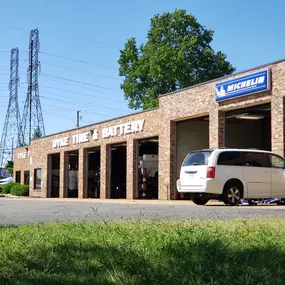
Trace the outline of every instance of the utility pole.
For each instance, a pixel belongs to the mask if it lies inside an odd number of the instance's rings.
[[[39,37],[39,33],[38,28],[30,31],[29,56],[28,81],[28,90],[22,118],[22,122],[23,144],[29,144],[33,134],[32,132],[36,130],[40,132],[45,137],[45,131],[44,124],[41,107],[39,92],[38,79],[39,67],[40,63],[39,62],[38,57],[40,46]]]
[[[76,125],[77,129],[79,126],[79,122],[81,118],[80,115],[80,111],[77,111],[77,121]]]
[[[10,69],[9,92],[10,92],[9,97],[9,101],[6,116],[2,133],[1,141],[0,146],[1,151],[0,154],[0,167],[4,166],[10,158],[11,153],[11,149],[13,150],[14,146],[14,142],[17,148],[22,142],[21,123],[19,107],[18,102],[18,94],[19,78],[18,74],[19,62],[19,52],[18,48],[13,48],[11,51]],[[12,158],[13,161],[13,155]]]

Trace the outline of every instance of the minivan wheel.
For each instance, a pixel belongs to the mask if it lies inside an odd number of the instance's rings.
[[[223,202],[227,205],[234,206],[239,204],[239,202],[243,197],[243,190],[241,185],[238,184],[240,183],[230,183],[225,186],[223,193]]]
[[[199,205],[204,205],[211,199],[199,197],[193,197],[192,200],[194,204]]]

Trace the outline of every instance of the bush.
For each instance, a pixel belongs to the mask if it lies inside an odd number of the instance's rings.
[[[17,196],[29,196],[29,185],[25,185],[17,184],[18,185],[14,185],[11,190],[11,194]]]
[[[2,193],[7,194],[11,193],[11,190],[13,186],[18,185],[20,184],[15,182],[11,182],[6,184],[1,185],[2,189]]]

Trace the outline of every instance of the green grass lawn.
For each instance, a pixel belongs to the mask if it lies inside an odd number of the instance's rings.
[[[159,222],[155,221],[145,222],[116,222],[53,224],[30,225],[15,227],[0,227],[0,284],[22,285],[27,284],[66,284],[70,285],[77,284],[167,284],[171,285],[182,284],[209,284],[242,285],[285,284],[285,219],[263,219],[263,220],[231,221],[224,222],[212,221]]]

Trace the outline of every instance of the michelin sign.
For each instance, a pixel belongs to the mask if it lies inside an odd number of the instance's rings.
[[[220,101],[236,97],[247,95],[253,93],[269,90],[270,86],[269,85],[269,72],[267,69],[238,78],[223,82],[216,84],[215,89],[215,93],[216,101]]]

